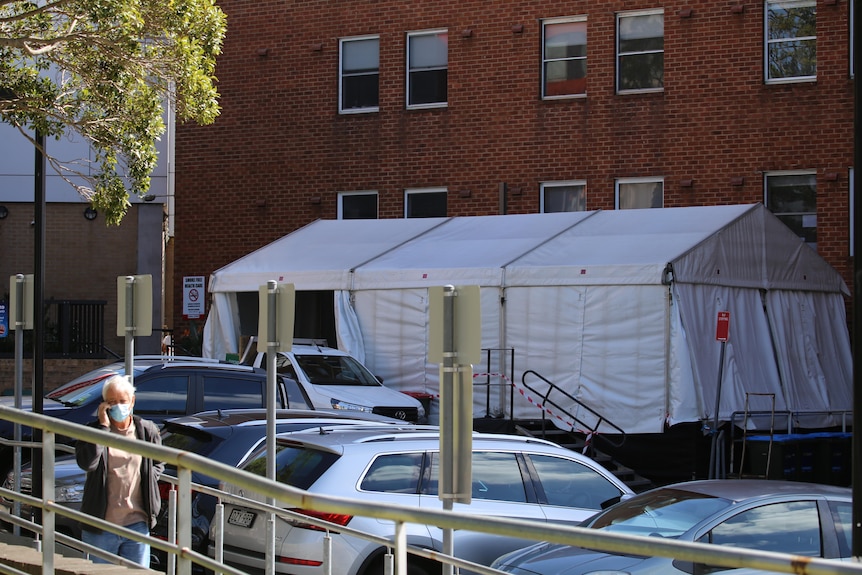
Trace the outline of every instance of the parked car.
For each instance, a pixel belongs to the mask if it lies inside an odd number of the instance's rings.
[[[786,481],[741,479],[695,481],[661,487],[635,496],[605,510],[584,523],[584,527],[614,533],[673,538],[680,540],[825,558],[847,558],[851,556],[852,492],[849,488]],[[693,563],[665,557],[644,557],[548,543],[538,543],[498,558],[491,567],[518,575],[584,575],[592,573],[643,575],[710,573],[727,568]],[[766,573],[747,569],[733,572]]]
[[[438,494],[439,428],[424,425],[421,429],[338,428],[324,435],[304,432],[278,437],[276,480],[312,493],[333,495],[377,503],[443,509]],[[454,505],[455,510],[484,515],[514,517],[545,522],[578,523],[631,492],[627,486],[593,460],[548,441],[516,436],[473,433],[472,503]],[[339,558],[331,565],[333,575],[369,575],[381,573],[385,548],[377,543],[336,532],[339,525],[390,538],[394,536],[394,523],[373,518],[295,510],[336,524],[330,533],[333,556]],[[266,520],[257,509],[227,502],[225,506],[224,559],[231,565],[256,572],[265,568]],[[297,575],[319,575],[325,532],[300,521],[276,521],[276,572]],[[528,540],[461,531],[454,532],[454,551],[459,557],[488,565],[504,551],[526,546]],[[442,530],[433,526],[407,524],[407,543],[425,548],[442,550]],[[411,557],[410,575],[437,574],[441,565]],[[242,468],[257,475],[266,476],[266,453],[259,453]],[[226,492],[242,496],[241,489],[225,484]],[[259,501],[265,500],[257,494],[244,495]],[[213,544],[208,552],[214,557]]]
[[[406,394],[385,387],[380,379],[361,363],[346,352],[326,346],[317,340],[294,339],[290,352],[279,352],[275,362],[277,371],[298,382],[302,386],[315,408],[368,412],[416,423],[426,423],[425,408],[419,400]],[[266,353],[256,351],[256,338],[252,338],[241,363],[262,368],[267,366]]]
[[[161,432],[163,445],[203,456],[226,465],[238,466],[266,442],[267,409],[230,409],[204,412],[165,421]],[[401,421],[371,414],[335,412],[331,410],[284,409],[275,411],[275,433],[286,433],[313,428],[325,429],[342,425],[406,425]],[[62,456],[55,460],[55,502],[80,511],[86,473],[78,467],[74,456]],[[214,497],[201,493],[195,493],[192,503],[192,546],[197,551],[205,554],[210,525],[216,502]],[[157,524],[152,533],[155,537],[167,538],[168,497],[173,485],[168,482],[159,482],[163,501]],[[80,523],[58,513],[55,519],[55,530],[80,539]],[[32,467],[28,464],[22,469],[20,493],[30,495],[32,490]],[[217,479],[193,472],[191,481],[212,487],[218,487]],[[152,568],[158,568],[165,565],[165,555],[153,548]],[[4,488],[16,491],[13,472],[9,472],[3,484]],[[13,501],[0,497],[0,509],[11,514]],[[176,469],[168,464],[163,475],[176,476]],[[30,509],[22,505],[22,515],[29,516]]]

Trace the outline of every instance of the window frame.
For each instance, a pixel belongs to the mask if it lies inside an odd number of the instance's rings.
[[[406,188],[404,191],[404,217],[407,218],[435,217],[448,217],[448,188],[444,187],[432,187],[430,188]],[[411,195],[430,194],[439,194],[441,193],[445,194],[446,200],[446,214],[440,215],[420,216],[410,215],[409,211],[410,205],[409,198]]]
[[[337,220],[350,219],[379,219],[379,192],[375,190],[362,190],[364,191],[340,192],[337,193]],[[344,199],[348,197],[365,196],[373,196],[375,197],[375,214],[373,218],[345,218]]]
[[[763,16],[764,34],[763,66],[764,82],[768,84],[784,84],[789,83],[812,82],[817,81],[817,67],[816,0],[764,0],[764,12]],[[814,42],[814,67],[815,71],[814,75],[798,76],[791,76],[775,78],[771,77],[770,68],[770,46],[779,44],[796,42]],[[815,17],[815,36],[796,36],[789,38],[770,39],[770,6],[774,4],[791,4],[801,6],[809,6],[814,9]]]
[[[664,177],[634,177],[630,178],[617,178],[614,185],[615,191],[615,209],[654,209],[657,207],[651,206],[648,208],[624,208],[620,206],[620,188],[622,185],[633,184],[660,183],[661,185],[662,199],[661,206],[656,206],[659,208],[664,207],[664,203],[665,181]]]
[[[339,38],[339,57],[338,72],[339,76],[338,87],[338,112],[343,115],[367,113],[379,112],[379,96],[380,62],[379,57],[380,39],[380,35],[367,35],[363,36]],[[376,40],[378,45],[378,59],[377,63],[376,74],[378,85],[378,92],[377,105],[352,108],[344,108],[345,78],[363,76],[370,76],[372,73],[361,73],[345,74],[344,67],[344,63],[345,45],[355,42],[367,41],[370,40]]]
[[[541,96],[543,100],[549,100],[573,98],[585,98],[587,94],[586,84],[588,75],[586,71],[587,61],[588,39],[586,27],[588,19],[587,14],[573,17],[547,19],[542,21],[541,51],[542,55],[541,76]],[[557,58],[549,58],[546,53],[547,43],[547,30],[549,26],[568,24],[583,23],[585,27],[584,56],[569,56]],[[562,62],[575,61],[582,60],[585,64],[584,87],[582,92],[574,92],[563,94],[548,95],[548,85],[547,68],[549,63],[554,62]]]
[[[788,216],[801,216],[803,219],[806,216],[814,216],[814,233],[816,239],[818,230],[817,221],[817,177],[816,170],[787,170],[785,171],[768,171],[763,173],[763,203],[769,211],[781,219]],[[800,176],[813,177],[814,187],[814,211],[777,212],[772,210],[770,206],[769,189],[769,178],[776,177],[787,177],[789,176]],[[813,242],[808,242],[804,237],[800,236],[788,224],[788,228],[802,241],[811,247],[816,250],[817,246],[817,241]]]
[[[615,88],[616,94],[631,94],[664,92],[664,40],[665,36],[664,27],[664,8],[656,8],[658,9],[641,10],[620,12],[615,15],[615,63],[616,67],[615,74]],[[632,18],[648,16],[654,16],[657,15],[662,15],[662,46],[661,50],[646,50],[622,53],[620,47],[621,36],[620,29],[621,21],[626,18]],[[660,87],[635,88],[621,89],[621,79],[622,71],[621,62],[623,57],[647,54],[657,54],[662,53],[662,79]]]
[[[422,109],[443,108],[448,107],[448,71],[449,67],[448,56],[448,29],[434,29],[409,32],[406,33],[405,60],[405,104],[407,109]],[[433,71],[435,70],[445,70],[446,76],[446,99],[442,101],[431,102],[415,104],[411,103],[411,82],[414,72],[423,71]],[[446,36],[446,63],[444,67],[434,66],[415,69],[411,68],[411,39],[424,36],[438,36],[440,35]]]
[[[559,212],[548,212],[546,208],[547,207],[546,198],[546,190],[557,188],[582,187],[581,193],[583,209],[575,210],[563,210],[563,212],[573,212],[586,211],[586,202],[587,184],[586,180],[569,180],[567,181],[549,181],[540,183],[540,213],[561,213]]]

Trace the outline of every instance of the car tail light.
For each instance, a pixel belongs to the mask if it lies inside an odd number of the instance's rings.
[[[321,512],[303,509],[291,509],[291,511],[341,526],[346,526],[352,518],[352,515],[326,512]],[[309,524],[297,519],[287,520],[291,525],[295,527],[313,530],[325,531],[326,529],[316,525]]]
[[[279,556],[277,559],[279,563],[295,565],[308,566],[312,566],[316,567],[322,565],[322,561],[319,561]]]

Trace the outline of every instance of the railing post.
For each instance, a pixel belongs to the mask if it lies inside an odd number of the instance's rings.
[[[394,539],[395,547],[395,575],[407,575],[407,551],[406,524],[402,521],[395,522],[395,535]],[[444,568],[452,569],[452,565],[448,563],[444,563]]]
[[[177,494],[178,505],[177,522],[178,539],[177,543],[181,550],[186,550],[191,549],[191,477],[192,473],[190,469],[182,466],[177,466],[177,477],[178,481]],[[191,575],[191,560],[181,555],[177,559],[177,571],[178,575]]]
[[[215,539],[214,544],[215,548],[214,553],[214,558],[219,564],[223,564],[224,560],[224,549],[223,545],[224,541],[224,504],[220,502],[215,505],[215,511],[210,528],[211,532],[217,525],[217,529],[215,532]],[[217,571],[215,575],[222,575],[222,572]]]
[[[55,468],[54,464],[55,450],[55,433],[45,430],[43,434],[42,447],[42,463],[43,467],[42,488],[42,502],[43,506],[42,521],[42,527],[43,543],[42,547],[43,563],[42,575],[54,575],[55,529],[55,512],[44,505],[49,502],[53,503],[55,499]]]
[[[177,544],[177,491],[176,486],[172,486],[168,493],[168,529],[167,533],[168,541],[173,544]],[[177,555],[172,553],[167,556],[167,575],[176,575],[176,570],[177,566],[176,561]]]

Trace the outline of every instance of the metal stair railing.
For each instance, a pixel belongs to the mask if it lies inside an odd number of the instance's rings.
[[[573,422],[569,431],[575,431],[575,424],[582,426],[584,430],[578,430],[587,434],[587,446],[591,437],[598,437],[610,445],[616,448],[622,447],[625,441],[626,434],[623,429],[557,385],[534,370],[526,370],[522,376],[522,385],[531,392],[542,398],[542,403],[536,406],[545,414],[554,415],[547,407],[549,405],[567,417]],[[583,409],[595,418],[595,423],[591,426],[549,397],[554,390],[577,405],[579,409]],[[528,384],[527,375],[534,375],[548,385],[547,391],[543,394]],[[620,439],[614,440],[599,433],[599,429],[603,424],[618,432]]]

